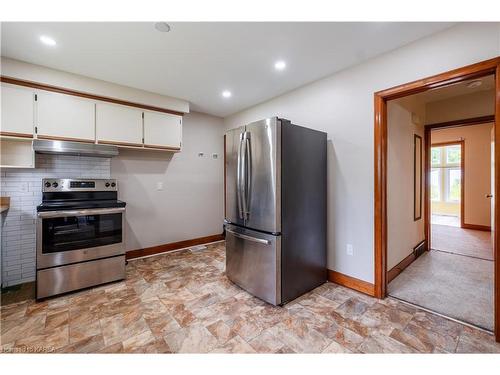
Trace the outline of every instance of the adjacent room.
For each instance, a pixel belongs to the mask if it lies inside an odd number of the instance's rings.
[[[461,321],[490,331],[494,330],[494,314],[493,289],[494,269],[492,223],[494,180],[492,157],[494,138],[493,132],[495,93],[493,76],[489,75],[396,100],[389,107],[389,194],[394,194],[389,201],[389,295]]]

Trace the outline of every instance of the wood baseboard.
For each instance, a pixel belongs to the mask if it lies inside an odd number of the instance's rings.
[[[425,240],[423,240],[415,247],[413,252],[406,257],[394,267],[390,269],[387,273],[387,283],[389,283],[395,278],[406,268],[414,261],[427,250],[427,244]],[[417,249],[422,247],[424,245],[425,251],[415,251]]]
[[[328,270],[328,280],[339,285],[358,291],[371,296],[375,296],[375,288],[374,284],[349,276],[333,270]]]
[[[165,244],[140,249],[132,250],[126,252],[126,258],[127,260],[141,257],[153,255],[185,248],[209,243],[223,240],[224,238],[223,234],[218,234],[214,235],[197,238]]]
[[[489,226],[482,225],[470,224],[463,223],[461,226],[461,228],[466,229],[470,229],[484,231],[491,231],[491,227]]]

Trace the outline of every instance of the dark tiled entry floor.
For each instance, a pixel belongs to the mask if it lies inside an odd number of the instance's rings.
[[[362,352],[369,353],[392,352],[400,353],[413,352],[500,352],[500,344],[495,344],[491,335],[417,309],[389,298],[381,301],[331,283],[327,283],[284,307],[273,307],[255,298],[229,282],[224,274],[224,243],[217,243],[200,252],[182,251],[130,262],[127,268],[128,280],[36,303],[33,299],[1,307],[1,347],[4,352],[122,352],[174,353],[178,352],[275,353],[315,353]]]

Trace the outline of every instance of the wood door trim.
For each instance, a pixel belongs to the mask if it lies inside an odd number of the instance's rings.
[[[66,137],[48,135],[38,134],[37,137],[39,139],[55,140],[66,141],[76,142],[85,143],[95,143],[95,140],[91,139],[85,139]]]
[[[495,121],[495,115],[490,115],[486,116],[483,116],[456,120],[444,122],[428,124],[425,125],[426,128],[437,129],[437,128],[458,127],[469,125],[475,125],[480,124],[491,123]]]
[[[494,206],[494,224],[492,228],[494,237],[494,284],[494,303],[495,337],[497,342],[500,342],[500,237],[499,233],[500,227],[500,146],[500,63],[498,63],[496,67],[495,78],[495,111],[494,134],[494,170],[495,178],[494,185],[495,191],[493,192],[495,201]]]
[[[68,95],[94,100],[111,103],[158,112],[166,113],[181,116],[185,113],[160,107],[123,100],[115,98],[98,95],[62,87],[26,80],[1,75],[0,78],[0,82],[21,86]]]
[[[16,137],[23,138],[34,138],[34,135],[32,134],[26,133],[22,133],[10,132],[0,131],[0,136]]]
[[[387,104],[382,96],[375,94],[375,111],[374,150],[375,155],[374,160],[374,177],[375,175],[374,198],[374,228],[375,234],[374,238],[375,266],[375,296],[378,298],[385,298],[386,294],[387,282],[386,276],[387,272],[387,137]]]
[[[413,249],[412,253],[411,253],[396,265],[390,269],[387,273],[387,279],[389,284],[394,278],[395,278],[414,261],[423,253],[421,253],[416,254],[414,250],[423,245],[426,250],[428,247],[425,240],[423,240]]]
[[[475,78],[479,78],[487,75],[494,74],[500,62],[500,57],[497,57],[445,72],[432,76],[400,85],[387,89],[376,92],[375,95],[380,96],[386,100],[396,99],[407,96],[456,83]]]
[[[361,292],[370,296],[375,296],[375,288],[374,284],[344,274],[339,272],[328,269],[328,281],[332,282],[339,285]]]
[[[190,247],[224,240],[223,234],[217,234],[208,236],[191,239],[175,242],[154,246],[140,249],[130,250],[126,252],[126,259],[131,259],[154,255]]]
[[[495,74],[495,119],[494,123],[495,141],[495,189],[494,196],[500,198],[500,57],[491,59],[473,64],[429,77],[394,87],[374,93],[374,210],[374,246],[375,268],[375,297],[384,298],[387,292],[387,178],[387,100],[399,98],[460,82],[470,79]],[[500,229],[500,201],[495,198],[494,251],[495,256],[494,277],[495,283],[494,287],[495,301],[495,339],[500,342],[500,236],[496,234]],[[429,192],[426,192],[426,221],[430,222]],[[425,183],[426,190],[428,190],[429,153],[428,151],[426,157],[427,165]],[[426,240],[430,243],[430,234],[426,228]],[[426,150],[429,151],[430,146],[427,142]],[[430,129],[426,129],[427,138],[429,134]]]
[[[469,229],[483,231],[491,231],[491,226],[482,225],[472,224],[463,223],[461,227],[465,229]]]

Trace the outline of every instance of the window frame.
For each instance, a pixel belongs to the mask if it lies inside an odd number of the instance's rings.
[[[463,214],[463,205],[465,178],[464,179],[465,159],[465,143],[464,139],[459,141],[438,143],[431,144],[430,170],[431,168],[431,174],[433,170],[439,170],[439,200],[433,199],[430,196],[431,202],[437,202],[457,204],[461,205],[461,217]],[[460,180],[460,196],[459,200],[453,200],[449,199],[450,177],[450,171],[456,169],[461,171]],[[460,151],[460,161],[457,163],[448,163],[448,148],[457,147],[457,145]],[[437,149],[440,148],[440,163],[432,163],[432,155],[433,149]]]

